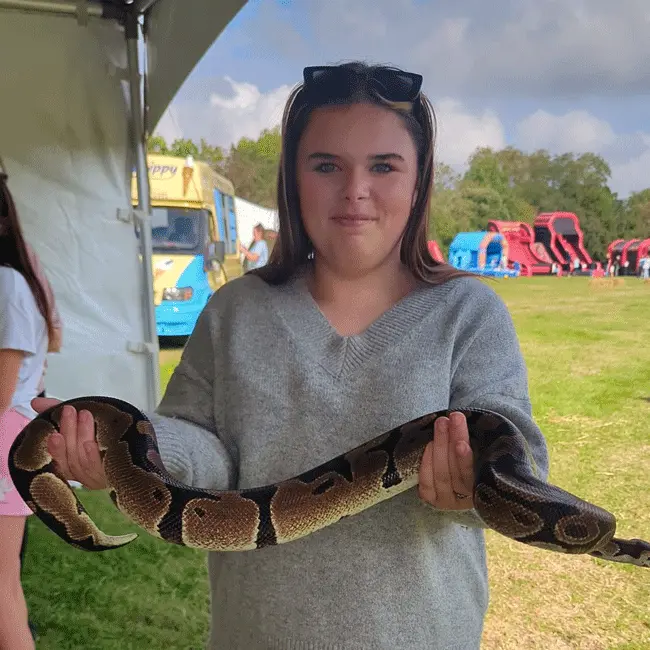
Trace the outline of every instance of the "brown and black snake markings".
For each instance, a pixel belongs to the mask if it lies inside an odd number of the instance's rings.
[[[348,452],[291,479],[253,489],[222,491],[201,490],[182,484],[166,472],[160,457],[153,428],[144,414],[129,403],[113,398],[95,396],[70,399],[40,414],[23,429],[10,449],[9,466],[14,485],[34,513],[65,542],[81,549],[97,551],[120,547],[133,540],[137,535],[110,536],[99,530],[62,476],[58,474],[47,449],[47,437],[58,428],[62,408],[66,403],[94,413],[96,434],[112,501],[125,516],[150,534],[175,544],[212,551],[245,551],[291,542],[363,510],[417,485],[419,464],[426,444],[431,438],[435,419],[449,414],[449,410],[428,414],[399,426]],[[485,525],[505,536],[525,544],[562,553],[589,555],[606,560],[650,568],[650,543],[641,539],[615,539],[616,518],[610,513],[536,477],[535,466],[522,433],[505,418],[486,410],[461,410],[467,417],[475,463],[474,505]]]

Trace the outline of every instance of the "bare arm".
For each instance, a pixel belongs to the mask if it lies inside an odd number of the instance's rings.
[[[240,252],[249,260],[255,262],[260,258],[260,254],[252,252],[242,245],[240,245]]]
[[[12,349],[0,349],[0,417],[11,407],[14,392],[15,393],[18,381],[20,367],[24,356],[24,352]]]

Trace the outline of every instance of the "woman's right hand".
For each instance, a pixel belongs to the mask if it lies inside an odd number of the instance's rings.
[[[94,420],[92,414],[88,411],[83,410],[78,413],[73,406],[67,405],[63,409],[60,424],[60,432],[52,433],[48,440],[48,450],[54,460],[58,470],[62,473],[66,480],[74,480],[79,482],[88,489],[103,489],[107,488],[107,483],[94,433]],[[60,400],[49,398],[34,398],[31,403],[34,410],[40,413],[60,403]]]

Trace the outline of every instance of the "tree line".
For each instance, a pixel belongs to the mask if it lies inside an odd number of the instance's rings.
[[[544,150],[526,153],[511,146],[500,150],[479,147],[470,157],[466,171],[460,175],[442,161],[436,164],[434,187],[429,219],[429,235],[438,241],[444,253],[458,232],[485,230],[489,220],[523,221],[531,224],[539,212],[563,211],[572,212],[578,216],[584,234],[585,246],[594,259],[605,260],[608,245],[613,239],[650,238],[650,187],[633,193],[625,199],[620,199],[610,188],[611,168],[602,157],[593,153],[568,153],[553,155]],[[184,157],[188,155],[206,162],[233,182],[238,196],[268,208],[276,208],[276,191],[277,171],[281,148],[280,126],[260,132],[258,139],[242,138],[227,150],[210,145],[203,139],[197,144],[187,139],[177,139],[168,145],[161,136],[151,136],[148,146],[150,152]]]

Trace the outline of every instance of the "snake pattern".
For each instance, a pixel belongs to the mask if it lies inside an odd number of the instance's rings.
[[[181,546],[220,552],[253,550],[294,541],[416,486],[420,462],[427,443],[432,439],[434,421],[452,411],[436,411],[408,422],[291,479],[252,489],[217,491],[193,488],[176,480],[164,469],[152,424],[141,411],[125,401],[100,395],[66,400],[38,415],[19,433],[9,452],[9,469],[15,487],[36,516],[59,537],[72,546],[89,551],[101,551],[121,547],[135,539],[137,534],[107,535],[98,528],[56,466],[47,449],[47,439],[59,426],[62,409],[66,404],[93,413],[98,444],[112,502],[130,520],[151,535]],[[586,554],[610,561],[650,568],[650,543],[640,539],[615,539],[616,519],[611,513],[538,478],[535,465],[523,435],[510,421],[493,412],[480,409],[454,409],[466,415],[474,461],[474,508],[488,527],[509,538],[534,547],[569,554]]]

